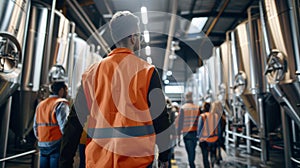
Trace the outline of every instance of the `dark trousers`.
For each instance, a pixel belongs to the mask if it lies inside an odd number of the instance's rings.
[[[198,137],[197,139],[196,135],[196,131],[192,132],[190,132],[185,135],[184,135],[183,139],[185,144],[186,152],[187,150],[188,159],[190,167],[191,168],[195,168],[195,162],[194,164],[196,152],[195,151],[197,144]]]
[[[58,143],[51,147],[41,147],[39,148],[40,152],[40,168],[58,168],[59,159],[60,153],[59,148],[60,150],[60,143]]]
[[[203,162],[204,168],[210,168],[210,164],[208,158],[208,154],[210,151],[210,157],[212,168],[214,165],[215,160],[216,162],[216,150],[217,144],[215,143],[210,143],[203,141],[205,142],[200,142],[200,147],[202,152]]]

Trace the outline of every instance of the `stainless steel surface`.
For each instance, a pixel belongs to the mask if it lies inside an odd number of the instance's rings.
[[[26,51],[24,54],[24,66],[22,70],[22,90],[27,91],[32,91],[37,92],[40,87],[41,76],[45,76],[45,73],[42,73],[42,67],[44,55],[46,54],[47,27],[50,13],[48,8],[38,5],[33,5],[31,8],[30,20],[27,32],[26,47],[25,45]]]
[[[283,139],[284,141],[284,151],[285,167],[287,168],[291,167],[291,159],[290,159],[292,155],[291,152],[290,140],[290,136],[289,131],[290,131],[289,124],[288,125],[289,121],[285,111],[284,107],[282,107],[281,110],[282,127],[284,128],[282,128],[284,139]]]
[[[212,56],[206,60],[204,60],[204,64],[206,65],[208,72],[209,82],[211,86],[212,96],[213,101],[220,100],[223,104],[225,100],[225,86],[222,79],[223,78],[222,69],[223,68],[221,60],[220,48],[218,47],[214,47],[212,52]]]
[[[6,157],[7,152],[8,136],[10,121],[11,107],[12,97],[9,97],[4,105],[0,107],[2,107],[0,111],[0,118],[1,122],[0,127],[1,125],[0,136],[0,157],[1,159]],[[5,166],[5,162],[0,162],[0,167],[4,168]]]
[[[293,18],[294,16],[290,14],[296,12],[296,6],[289,6],[288,1],[284,0],[263,0],[263,6],[265,10],[266,20],[266,24],[268,32],[268,40],[271,50],[275,49],[282,53],[283,59],[287,61],[287,69],[285,75],[281,81],[269,81],[270,83],[274,82],[285,83],[289,83],[294,80],[298,80],[296,74],[297,68],[299,65],[299,55],[297,54],[300,46],[295,46],[294,35],[298,36],[298,31],[294,32],[295,26],[299,24],[295,23],[296,20],[297,22],[297,18]],[[299,30],[299,27],[295,28]],[[276,72],[276,69],[272,70]]]
[[[25,27],[26,22],[27,12],[29,9],[29,1],[25,0],[1,0],[0,3],[0,36],[9,38],[16,45],[20,52],[22,47],[24,35]]]
[[[234,32],[235,34],[235,38],[236,48],[234,48],[237,54],[238,66],[239,64],[238,70],[244,72],[246,76],[246,80],[244,94],[254,94],[261,93],[265,92],[264,86],[265,82],[264,78],[263,69],[265,61],[263,59],[265,55],[260,47],[262,42],[262,33],[260,29],[260,19],[254,17],[251,21],[247,20],[237,26]]]

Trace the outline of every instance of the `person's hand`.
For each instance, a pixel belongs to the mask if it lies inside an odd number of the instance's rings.
[[[159,161],[158,167],[161,168],[168,168],[169,164],[169,162],[167,161],[165,162]]]

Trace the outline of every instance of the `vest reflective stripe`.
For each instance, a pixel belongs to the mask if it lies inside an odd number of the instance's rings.
[[[55,114],[55,110],[57,106],[60,102],[64,102],[67,103],[69,102],[65,99],[56,97],[52,97],[46,99],[39,104],[36,110],[36,120],[37,126],[38,138],[39,142],[49,142],[59,140],[62,136]]]
[[[115,167],[147,167],[153,160],[155,141],[156,137],[154,133],[153,125],[147,98],[148,90],[154,67],[143,61],[134,55],[130,50],[122,48],[117,48],[99,63],[92,66],[82,77],[82,82],[85,95],[90,113],[90,117],[88,123],[88,135],[92,136],[92,140],[87,147],[86,152],[86,163],[87,167],[106,167],[110,168]],[[135,161],[134,157],[138,158]]]
[[[148,126],[143,126],[125,127],[106,128],[96,128],[92,129],[91,127],[88,131],[88,134],[93,136],[91,137],[94,138],[127,138],[145,136],[154,134],[154,129],[152,125],[146,125]]]
[[[199,106],[195,105],[191,103],[187,103],[182,106],[183,112],[183,116],[184,118],[183,123],[183,127],[182,132],[184,133],[193,131],[197,131],[198,118],[200,114],[199,110]]]
[[[203,126],[201,131],[200,142],[204,141],[209,142],[214,142],[218,140],[218,114],[213,114],[206,112],[208,113],[201,114],[201,118],[203,122]]]

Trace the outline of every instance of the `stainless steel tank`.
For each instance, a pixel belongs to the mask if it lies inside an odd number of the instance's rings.
[[[16,45],[19,50],[21,50],[23,44],[23,40],[26,29],[25,30],[26,23],[26,19],[29,8],[29,2],[31,1],[25,0],[1,0],[0,3],[0,36],[5,37],[6,37],[12,41]]]
[[[0,104],[1,106],[16,89],[19,82],[22,64],[22,52],[23,40],[25,36],[26,25],[27,21],[30,1],[22,0],[0,0],[0,61],[0,84],[1,88],[0,93]]]
[[[233,32],[235,35],[233,40],[235,41],[235,48],[232,48],[236,51],[238,63],[238,74],[236,74],[234,84],[234,91],[236,95],[241,97],[251,117],[256,124],[259,123],[259,118],[256,101],[256,95],[265,92],[265,78],[263,73],[263,69],[266,61],[264,60],[265,56],[264,51],[261,47],[262,39],[262,34],[259,16],[257,16],[245,21],[238,25]]]
[[[225,98],[225,93],[222,76],[222,65],[220,55],[220,48],[218,47],[214,47],[212,52],[212,56],[208,59],[204,61],[207,66],[208,70],[209,80],[211,86],[212,96],[213,101],[214,101],[218,100],[223,102]]]
[[[211,102],[212,100],[212,93],[210,83],[210,78],[208,73],[208,69],[207,64],[206,66],[204,62],[204,65],[201,67],[197,69],[197,82],[199,84],[195,86],[198,87],[198,91],[200,96],[200,98],[202,101],[202,102],[206,101]]]
[[[222,72],[222,84],[224,85],[221,85],[224,90],[224,100],[223,104],[228,116],[233,116],[231,105],[232,97],[231,99],[230,92],[231,88],[229,86],[229,74],[231,73],[229,70],[229,64],[231,52],[230,48],[230,42],[231,41],[227,40],[221,44],[220,47],[221,64]]]
[[[300,76],[300,67],[299,42],[300,38],[299,29],[299,2],[292,0],[263,0],[263,8],[265,12],[265,21],[267,36],[267,44],[270,49],[268,57],[267,64],[266,72],[268,81],[271,85],[271,89],[279,102],[291,109],[286,111],[292,119],[300,126],[300,89]]]
[[[56,66],[61,67],[65,74],[64,74],[67,80],[67,74],[68,74],[70,58],[68,53],[69,51],[69,42],[68,38],[70,30],[70,23],[68,19],[60,12],[55,10],[55,14],[53,26],[53,34],[51,42],[50,56],[49,60],[49,64],[47,65],[42,65],[45,66],[42,73],[45,74],[50,73],[46,71],[50,70],[53,66]],[[43,77],[41,83],[45,84],[52,81],[45,80],[47,79]]]
[[[49,94],[48,80],[43,80],[48,78],[49,72],[45,70],[57,65],[64,70],[65,79],[68,83],[68,74],[72,69],[73,65],[69,65],[72,61],[73,57],[72,47],[69,43],[72,43],[71,36],[69,36],[70,28],[70,22],[59,12],[55,10],[53,29],[53,33],[51,39],[51,48],[50,57],[47,57],[47,46],[49,39],[48,33],[50,25],[50,18],[51,12],[50,7],[35,3],[33,3],[31,9],[29,27],[27,31],[26,48],[24,58],[24,63],[25,65],[22,70],[21,89],[18,95],[14,96],[13,102],[12,115],[13,120],[20,124],[12,125],[12,129],[21,142],[32,129],[32,125],[35,108],[39,101],[47,97]],[[45,59],[47,59],[51,60],[49,64],[45,64]]]

